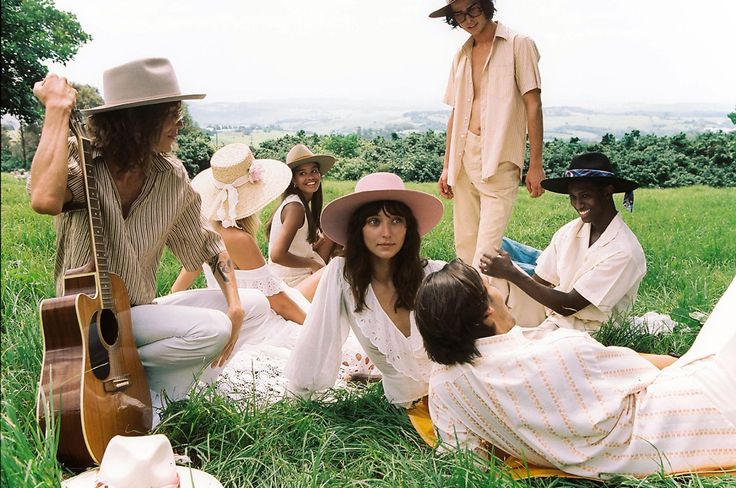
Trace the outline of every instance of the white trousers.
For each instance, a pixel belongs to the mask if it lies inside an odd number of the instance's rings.
[[[141,360],[147,375],[154,408],[154,419],[158,418],[155,411],[163,407],[163,397],[173,401],[184,398],[198,376],[204,371],[201,379],[208,381],[215,377],[217,372],[208,372],[210,362],[216,358],[230,338],[232,326],[226,313],[227,303],[221,290],[199,289],[184,291],[158,298],[154,304],[136,306],[131,308],[132,329]],[[256,340],[263,331],[270,307],[266,298],[260,291],[240,289],[239,293],[245,316],[234,352],[248,340]]]
[[[454,197],[453,216],[456,254],[465,262],[477,268],[482,253],[492,253],[499,248],[513,210],[513,205],[518,191],[520,179],[520,168],[512,162],[500,162],[493,176],[483,180],[481,174],[481,137],[468,131],[460,170],[453,188]]]

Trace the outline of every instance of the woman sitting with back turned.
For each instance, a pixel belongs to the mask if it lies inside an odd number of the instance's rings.
[[[473,449],[484,455],[483,445],[487,443],[535,466],[554,467],[569,474],[604,479],[618,473],[640,477],[660,472],[671,473],[699,471],[708,469],[723,470],[736,467],[736,409],[731,393],[736,390],[736,329],[733,325],[736,297],[736,281],[732,283],[689,350],[682,358],[639,354],[625,347],[603,346],[585,332],[548,325],[531,328],[517,327],[499,292],[486,284],[474,268],[454,260],[440,271],[427,276],[417,296],[416,318],[428,355],[436,363],[430,379],[429,400],[431,418],[444,445]]]

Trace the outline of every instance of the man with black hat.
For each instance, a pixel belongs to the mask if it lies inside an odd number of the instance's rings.
[[[633,209],[633,190],[638,187],[637,183],[616,176],[610,160],[603,153],[593,152],[574,157],[564,177],[542,180],[542,186],[550,191],[569,195],[571,204],[580,217],[565,225],[555,233],[550,244],[538,257],[534,273],[531,277],[514,265],[505,250],[492,255],[486,254],[480,260],[480,271],[494,278],[494,285],[508,292],[508,303],[519,325],[536,326],[545,319],[545,307],[550,310],[545,320],[562,327],[594,331],[613,316],[624,312],[631,307],[646,269],[645,255],[636,237],[617,212],[613,199],[613,193],[625,192],[624,206]]]
[[[103,232],[105,236],[109,271],[118,274],[125,283],[131,307],[132,332],[147,376],[155,407],[161,407],[162,391],[173,401],[186,395],[198,371],[208,364],[221,367],[233,352],[243,327],[260,327],[267,319],[269,308],[265,295],[255,290],[238,290],[231,262],[220,237],[210,229],[200,213],[201,199],[191,186],[185,168],[172,152],[181,123],[181,100],[200,99],[206,95],[181,93],[171,62],[163,58],[145,58],[111,68],[103,74],[104,105],[84,111],[91,134],[92,157],[85,163],[97,183]],[[87,195],[76,140],[68,138],[70,118],[77,92],[65,78],[52,73],[33,87],[34,94],[45,107],[44,123],[28,186],[32,207],[36,212],[55,216],[57,243],[55,275],[58,296],[64,294],[64,277],[70,270],[90,267],[92,252],[89,221],[86,209]],[[155,299],[158,267],[165,247],[169,248],[188,270],[200,269],[203,262],[209,262],[222,290],[193,290]]]

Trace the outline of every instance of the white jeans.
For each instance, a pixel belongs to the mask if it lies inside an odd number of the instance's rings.
[[[141,360],[146,371],[154,409],[154,419],[158,418],[155,411],[161,408],[164,395],[171,400],[177,400],[185,397],[197,377],[222,350],[231,335],[231,323],[226,314],[227,303],[221,290],[198,289],[184,291],[158,298],[154,304],[136,306],[131,308],[132,329]],[[240,289],[239,293],[245,316],[234,352],[246,342],[255,340],[264,333],[263,329],[270,307],[266,298],[260,291]],[[203,378],[206,382],[217,376],[217,372],[204,371]]]

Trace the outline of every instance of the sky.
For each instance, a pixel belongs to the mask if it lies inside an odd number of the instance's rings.
[[[173,62],[183,91],[208,93],[208,102],[238,102],[292,99],[340,99],[440,106],[453,55],[468,36],[460,28],[453,30],[441,19],[428,19],[429,12],[444,5],[445,0],[177,0],[55,0],[57,8],[75,13],[84,30],[93,37],[66,66],[50,65],[50,69],[75,81],[102,88],[102,72],[107,68],[141,57],[167,57]],[[615,0],[497,0],[497,19],[513,29],[533,37],[539,48],[543,103],[548,106],[569,105],[600,108],[642,104],[716,104],[736,107],[736,64],[734,60],[733,20],[736,16],[736,0]]]

